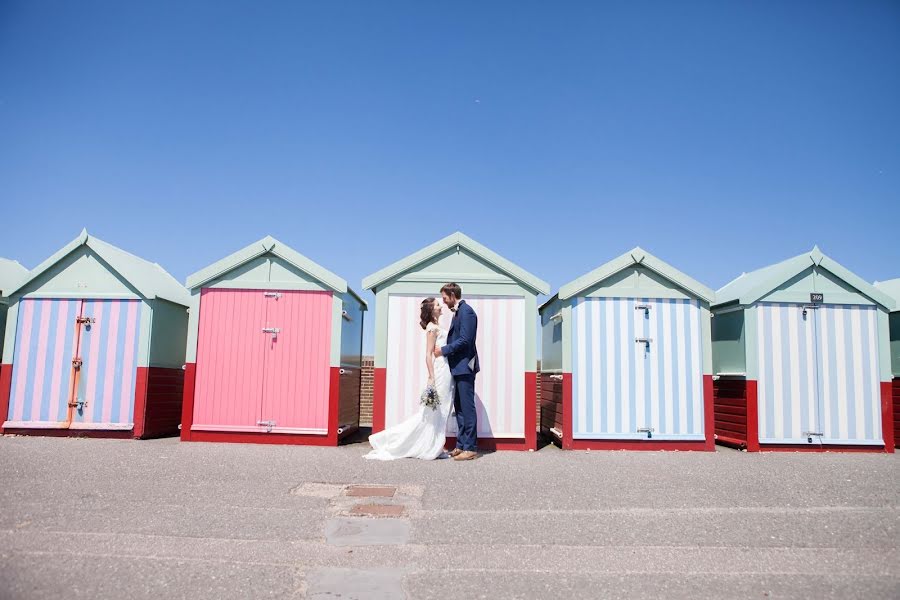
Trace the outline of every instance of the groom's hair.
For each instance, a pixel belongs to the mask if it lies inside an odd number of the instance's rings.
[[[456,283],[446,283],[440,290],[441,293],[450,296],[455,297],[458,301],[462,296],[462,288]]]

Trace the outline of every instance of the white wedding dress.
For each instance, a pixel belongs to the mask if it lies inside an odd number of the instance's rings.
[[[426,460],[432,460],[443,456],[447,421],[453,403],[454,383],[446,357],[434,358],[434,386],[440,400],[440,405],[434,409],[420,405],[417,411],[404,421],[369,437],[369,441],[373,449],[364,458],[376,460],[392,460],[402,458],[416,458]],[[426,332],[437,330],[436,347],[446,346],[447,333],[437,325],[433,323],[427,326]]]

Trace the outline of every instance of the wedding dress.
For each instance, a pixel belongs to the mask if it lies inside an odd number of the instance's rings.
[[[373,449],[365,458],[376,460],[392,460],[402,458],[416,458],[426,460],[436,459],[444,453],[447,420],[453,403],[454,391],[454,383],[446,357],[438,357],[434,359],[434,386],[440,400],[439,406],[433,408],[420,405],[417,411],[404,421],[369,437],[369,441]],[[426,327],[426,332],[437,330],[436,347],[446,346],[447,333],[436,324],[432,323]]]

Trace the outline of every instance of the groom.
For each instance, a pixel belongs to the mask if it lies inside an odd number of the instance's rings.
[[[477,420],[475,402],[475,378],[480,369],[476,345],[477,323],[477,316],[474,310],[463,300],[461,287],[455,283],[447,283],[440,290],[443,301],[454,314],[451,326],[448,333],[448,342],[446,346],[435,348],[434,356],[446,356],[455,384],[455,396],[454,400],[458,430],[456,447],[449,455],[458,461],[471,460],[477,457]]]

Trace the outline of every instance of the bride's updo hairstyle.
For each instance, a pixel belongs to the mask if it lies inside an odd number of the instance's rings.
[[[420,325],[422,329],[426,329],[428,324],[435,322],[433,313],[435,298],[431,297],[423,300],[421,304],[420,319]]]

